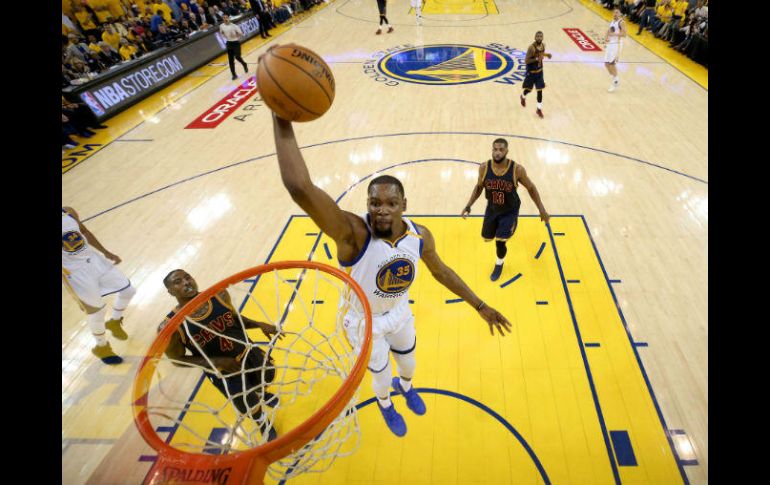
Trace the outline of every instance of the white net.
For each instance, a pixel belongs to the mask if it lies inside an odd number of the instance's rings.
[[[287,432],[304,422],[327,402],[349,376],[358,355],[349,343],[342,321],[348,306],[359,306],[356,295],[346,283],[318,269],[291,268],[271,271],[256,278],[235,284],[186,316],[173,337],[168,352],[161,357],[156,368],[156,386],[148,393],[147,411],[154,429],[170,433],[170,445],[183,451],[194,453],[224,454],[256,447],[267,442],[272,431]],[[339,415],[335,417],[322,433],[300,449],[269,466],[268,475],[276,480],[288,479],[306,472],[321,472],[327,469],[336,457],[350,455],[358,447],[360,435],[356,411],[357,391]],[[278,332],[268,337],[254,322],[274,325]],[[356,330],[355,341],[360,342],[364,327],[363,322]],[[178,350],[184,347],[184,358]]]

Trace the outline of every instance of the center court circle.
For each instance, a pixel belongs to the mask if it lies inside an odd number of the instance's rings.
[[[515,61],[509,54],[493,48],[461,44],[437,44],[414,47],[410,47],[389,53],[378,62],[377,69],[385,75],[397,80],[411,83],[433,85],[452,85],[473,83],[490,80],[504,75],[513,69]]]

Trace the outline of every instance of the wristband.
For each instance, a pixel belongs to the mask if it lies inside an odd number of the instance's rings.
[[[482,300],[479,305],[478,305],[476,309],[477,311],[481,311],[481,309],[482,309],[486,306],[484,302]]]

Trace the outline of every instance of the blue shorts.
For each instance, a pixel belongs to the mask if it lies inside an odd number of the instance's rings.
[[[524,89],[532,89],[533,84],[537,90],[541,90],[545,88],[545,84],[542,70],[537,73],[527,73],[524,80],[522,85]]]
[[[489,240],[493,239],[504,240],[511,238],[517,226],[520,205],[513,210],[506,212],[495,213],[487,207],[483,222],[481,235],[484,239]]]

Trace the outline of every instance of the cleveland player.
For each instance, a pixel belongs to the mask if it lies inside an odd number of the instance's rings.
[[[533,86],[537,89],[537,108],[536,112],[540,119],[544,117],[542,110],[542,90],[546,87],[543,75],[543,57],[552,58],[551,54],[545,52],[545,46],[543,42],[543,35],[542,31],[538,31],[535,36],[535,42],[530,45],[525,56],[526,71],[526,75],[522,85],[523,91],[520,97],[521,106],[526,107],[526,95],[532,90]]]
[[[495,327],[501,336],[512,327],[505,317],[474,294],[458,275],[441,260],[437,253],[433,236],[428,229],[402,216],[407,207],[402,183],[392,176],[378,176],[368,184],[367,214],[359,215],[341,210],[328,194],[313,184],[290,123],[273,115],[274,133],[279,166],[283,183],[293,199],[336,244],[338,261],[365,291],[372,309],[373,331],[372,350],[368,368],[372,374],[372,384],[380,410],[390,430],[399,437],[408,432],[403,417],[396,411],[389,395],[390,386],[403,395],[410,410],[419,416],[426,412],[425,404],[413,387],[412,381],[416,365],[415,355],[416,341],[414,318],[409,307],[408,289],[415,280],[419,259],[423,260],[435,279],[474,308],[487,323],[492,335]],[[364,316],[361,308],[352,305],[343,318],[348,337],[358,352],[362,339]],[[399,377],[392,377],[390,353],[396,362]]]
[[[465,208],[460,215],[464,218],[469,214],[474,203],[484,190],[487,203],[481,234],[485,241],[495,240],[497,260],[490,278],[494,282],[501,276],[505,256],[507,252],[506,241],[512,237],[516,229],[521,201],[516,191],[519,182],[525,186],[531,198],[538,208],[541,220],[547,223],[550,217],[543,205],[538,191],[535,185],[529,178],[523,166],[507,158],[508,150],[508,144],[505,139],[499,138],[493,141],[492,159],[480,165],[478,181]]]
[[[254,321],[238,314],[226,289],[216,295],[191,312],[172,335],[165,353],[178,366],[189,364],[206,369],[206,377],[226,398],[230,398],[240,414],[247,414],[258,423],[263,434],[267,435],[268,442],[276,437],[276,431],[266,422],[260,404],[271,406],[277,404],[277,398],[265,390],[275,376],[275,369],[259,346],[248,347],[239,342],[251,342],[244,329],[259,328],[268,339],[277,333],[276,326],[267,323]],[[186,271],[179,269],[171,271],[162,281],[169,292],[176,299],[178,304],[158,327],[158,333],[180,309],[199,294],[197,283]],[[217,368],[212,370],[210,362]],[[215,335],[212,331],[223,335]]]

